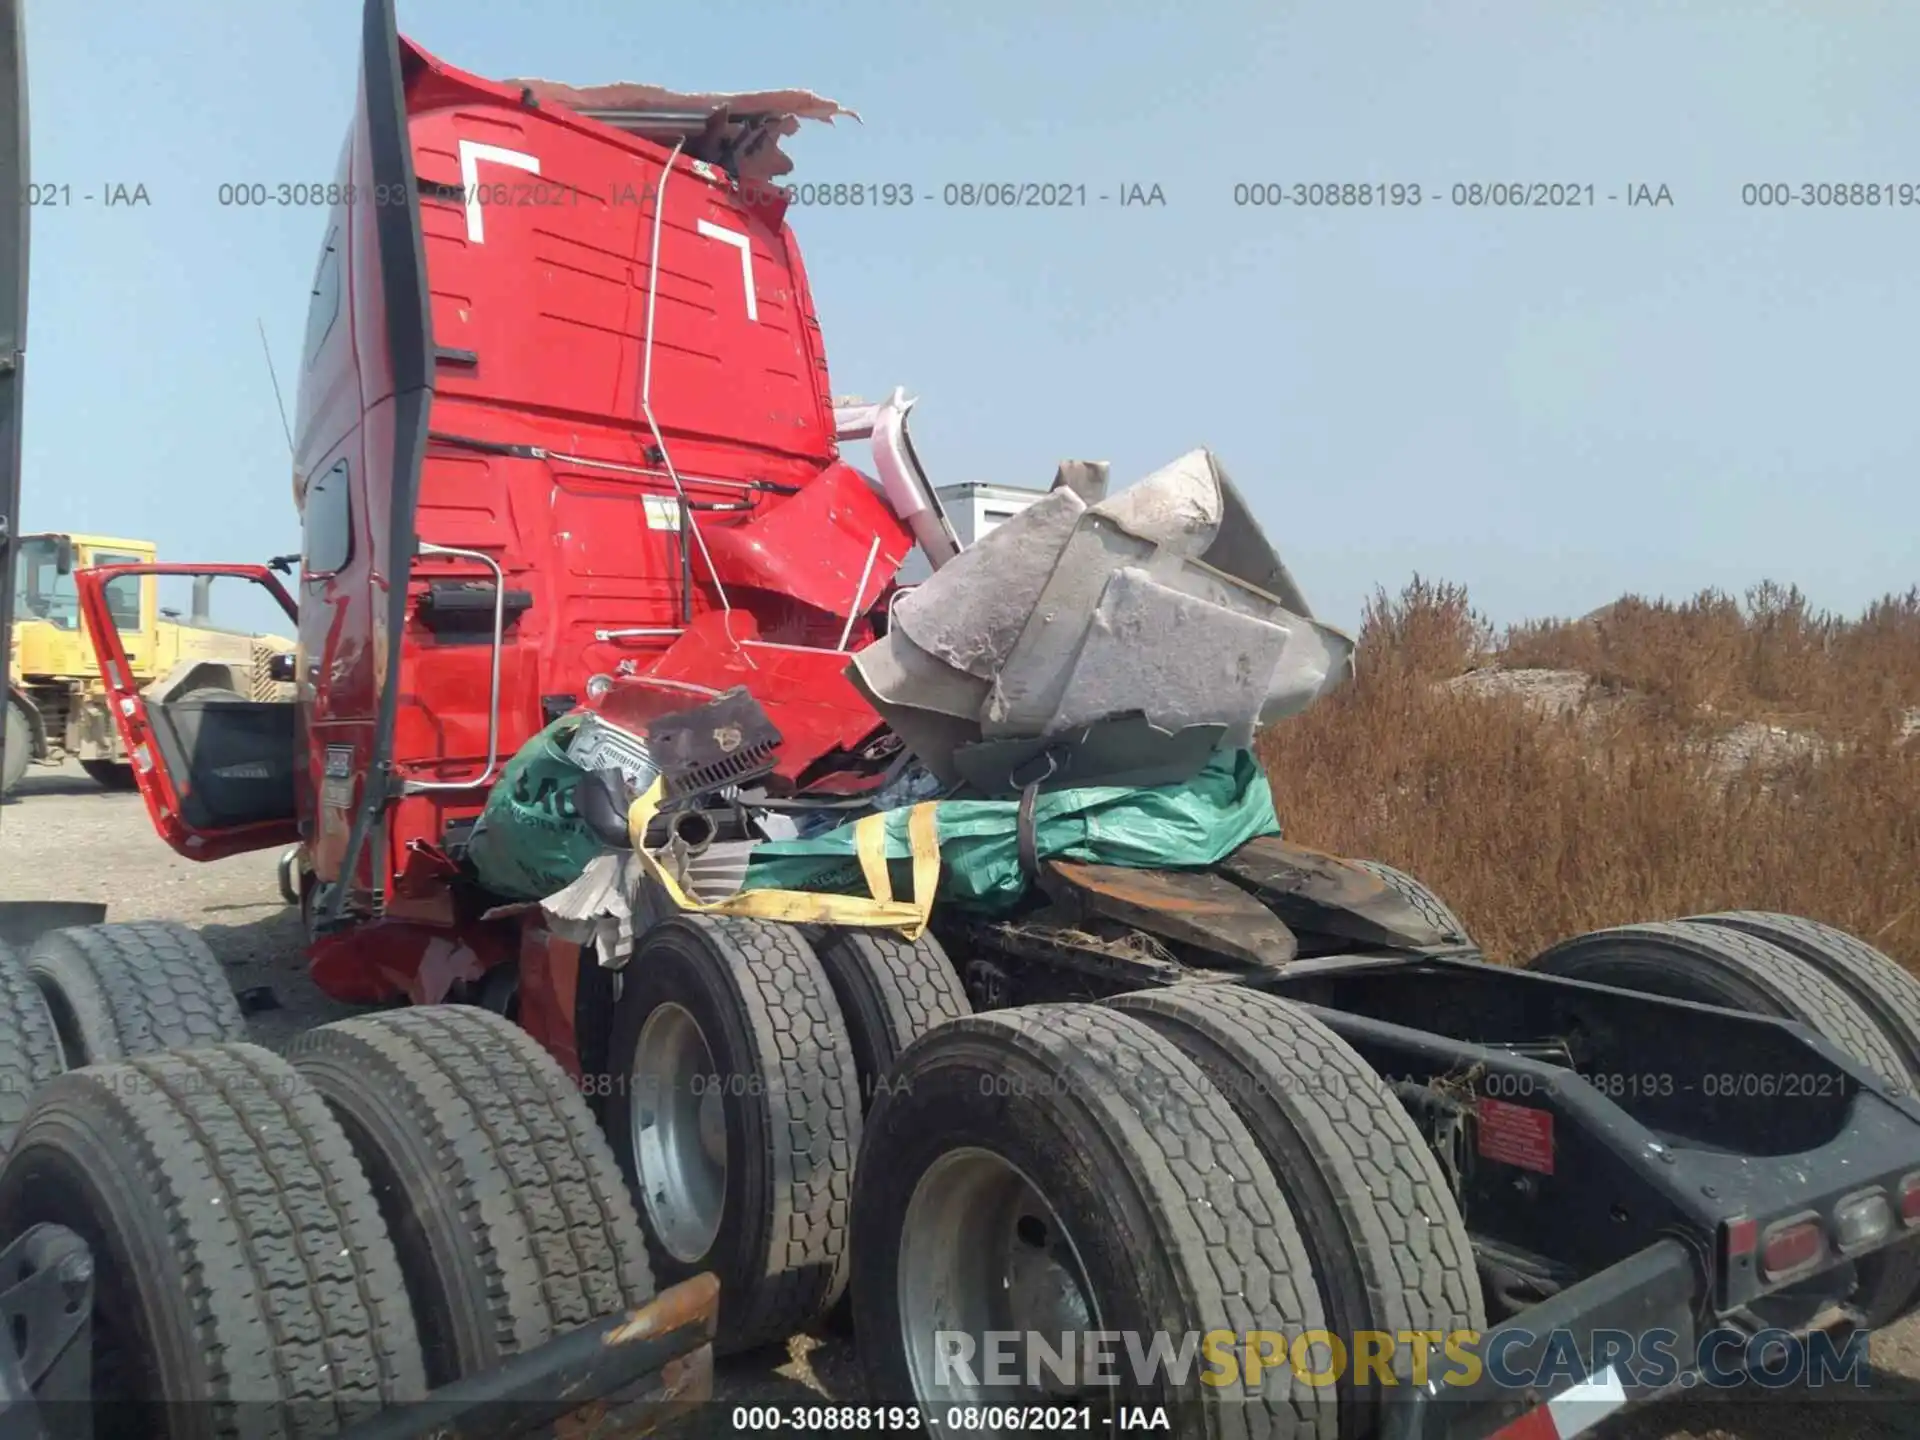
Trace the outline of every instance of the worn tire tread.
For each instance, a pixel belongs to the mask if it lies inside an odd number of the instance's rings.
[[[176,1396],[213,1406],[212,1432],[251,1433],[243,1412],[265,1403],[296,1407],[287,1418],[295,1431],[326,1432],[392,1404],[420,1398],[425,1388],[420,1350],[399,1267],[364,1173],[321,1098],[282,1059],[255,1045],[231,1044],[194,1051],[157,1054],[70,1072],[46,1086],[20,1133],[16,1161],[41,1143],[83,1129],[108,1147],[117,1172],[134,1179],[152,1199],[143,1216],[178,1265],[208,1386],[205,1395]]]
[[[1880,1028],[1902,1053],[1915,1084],[1920,1086],[1920,983],[1891,957],[1842,929],[1809,918],[1773,912],[1737,911],[1689,917],[1688,922],[1719,926],[1750,934],[1800,957],[1840,986],[1879,1022]]]
[[[913,1047],[900,1063],[901,1091],[910,1094],[918,1067],[942,1064],[945,1044],[985,1039],[1035,1063],[1054,1079],[1032,1099],[1058,1108],[1071,1128],[1097,1127],[1106,1145],[1125,1157],[1130,1185],[1152,1219],[1152,1234],[1131,1239],[1164,1255],[1197,1333],[1272,1331],[1291,1336],[1325,1327],[1323,1302],[1304,1241],[1252,1136],[1199,1067],[1160,1033],[1134,1016],[1097,1004],[1051,1004],[979,1013],[941,1027]],[[1337,1432],[1337,1411],[1324,1394],[1298,1382],[1282,1366],[1270,1371],[1260,1396],[1197,1391],[1213,1435],[1225,1440],[1332,1438]],[[865,1164],[887,1168],[887,1156],[867,1153]],[[871,1244],[892,1245],[898,1237],[874,1236]]]
[[[1433,889],[1406,872],[1376,860],[1357,859],[1350,862],[1384,882],[1435,927],[1462,944],[1471,943],[1469,932],[1460,918]]]
[[[654,1286],[637,1217],[610,1150],[577,1086],[530,1034],[488,1010],[437,1004],[344,1020],[303,1033],[288,1047],[288,1057],[331,1103],[353,1102],[343,1090],[375,1091],[400,1109],[418,1145],[440,1161],[436,1174],[403,1178],[404,1185],[445,1188],[484,1283],[493,1355],[469,1358],[475,1367],[535,1348],[550,1338],[651,1300]]]
[[[1143,1018],[1161,1015],[1200,1028],[1228,1052],[1241,1069],[1242,1091],[1267,1097],[1312,1155],[1346,1224],[1344,1236],[1313,1237],[1322,1245],[1344,1243],[1359,1271],[1369,1310],[1362,1327],[1385,1331],[1483,1329],[1485,1313],[1470,1241],[1448,1182],[1418,1127],[1384,1082],[1344,1040],[1296,1005],[1241,985],[1174,986],[1117,997],[1109,1004]],[[1410,1355],[1395,1354],[1396,1367],[1412,1364]],[[1276,1172],[1275,1184],[1284,1191],[1290,1177]],[[1295,1219],[1305,1228],[1309,1222],[1296,1206]],[[1216,1084],[1233,1104],[1235,1090]],[[1177,1027],[1163,1032],[1180,1045]]]
[[[772,1212],[765,1271],[748,1295],[722,1297],[722,1348],[732,1353],[787,1336],[825,1313],[845,1289],[850,1263],[846,1226],[862,1120],[858,1076],[843,1018],[820,962],[796,927],[736,917],[685,914],[665,923],[698,930],[728,962],[724,968],[752,1054],[752,1071],[770,1082],[759,1088],[769,1146]]]
[[[60,1042],[50,1011],[19,954],[0,942],[0,1159],[4,1159],[16,1130],[27,1113],[40,1086],[66,1069]]]
[[[850,1028],[857,1023],[854,990],[862,991],[881,1024],[864,1037],[874,1057],[875,1074],[860,1076],[864,1094],[871,1095],[902,1052],[917,1038],[941,1024],[973,1012],[964,987],[946,955],[930,934],[913,943],[891,932],[850,928],[834,930],[813,946]]]
[[[63,997],[76,1019],[86,1063],[113,1060],[173,1049],[247,1040],[248,1026],[220,963],[197,933],[175,922],[146,920],[67,928],[44,935],[30,950],[27,965],[43,992]]]

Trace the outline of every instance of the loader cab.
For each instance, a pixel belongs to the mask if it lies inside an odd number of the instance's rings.
[[[16,638],[24,643],[26,628],[33,625],[44,631],[78,633],[80,622],[78,591],[73,582],[74,548],[70,537],[42,534],[23,536],[18,544],[14,580],[15,622],[20,629]]]
[[[21,537],[14,580],[15,632],[13,668],[18,674],[48,682],[85,681],[97,674],[97,665],[81,609],[75,575],[79,569],[109,565],[136,565],[153,561],[156,547],[147,542],[63,533],[40,533]],[[131,575],[117,582],[109,591],[109,610],[135,673],[150,675],[154,658],[155,592],[153,580]]]

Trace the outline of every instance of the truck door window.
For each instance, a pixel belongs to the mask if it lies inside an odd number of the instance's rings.
[[[304,540],[303,569],[308,577],[323,576],[338,572],[347,565],[352,553],[352,534],[348,462],[343,459],[308,482],[302,513]]]
[[[123,632],[140,630],[142,626],[141,589],[143,577],[130,574],[109,582],[105,589],[105,594],[116,628]],[[97,567],[112,565],[144,563],[149,557],[118,552],[94,551],[87,564]]]
[[[42,620],[66,630],[78,630],[79,610],[77,587],[71,574],[58,574],[56,541],[48,537],[28,537],[19,544],[15,588],[15,606],[18,617]]]

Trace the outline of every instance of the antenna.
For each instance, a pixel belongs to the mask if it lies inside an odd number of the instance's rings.
[[[256,317],[267,366],[289,451],[290,456],[294,456],[295,448],[275,370],[273,364],[262,317]]]

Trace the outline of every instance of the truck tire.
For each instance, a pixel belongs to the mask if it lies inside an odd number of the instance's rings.
[[[982,1384],[979,1370],[941,1370],[935,1332],[973,1337],[973,1364],[982,1364],[982,1331],[1038,1332],[1054,1347],[1063,1332],[1118,1331],[1144,1337],[1276,1331],[1280,1345],[1326,1325],[1320,1293],[1303,1240],[1251,1134],[1200,1069],[1166,1038],[1136,1018],[1095,1004],[1024,1007],[971,1016],[939,1027],[909,1049],[895,1070],[901,1083],[878,1097],[865,1128],[853,1203],[854,1313],[871,1396],[944,1414],[947,1405],[1007,1404],[1013,1397]],[[1211,1350],[1179,1382],[1162,1368],[1143,1378],[1117,1343],[1111,1356],[1117,1387],[1092,1391],[1112,1406],[1166,1406],[1180,1435],[1333,1437],[1338,1402],[1296,1378],[1283,1350],[1270,1355],[1255,1387],[1244,1386],[1240,1348],[1221,1348],[1233,1377],[1220,1377]],[[1302,1352],[1315,1367],[1329,1364],[1322,1350]],[[1058,1376],[1062,1392],[1086,1376]]]
[[[1352,1353],[1360,1332],[1483,1330],[1485,1310],[1468,1234],[1449,1184],[1421,1131],[1386,1084],[1345,1041],[1305,1011],[1275,996],[1236,985],[1175,986],[1117,996],[1105,1002],[1158,1030],[1200,1068],[1245,1124],[1267,1162],[1276,1192],[1286,1194],[1320,1286],[1328,1323]],[[1374,1434],[1383,1398],[1378,1380],[1357,1386],[1358,1365],[1349,1365],[1338,1382],[1343,1436]],[[1391,1361],[1400,1386],[1414,1385],[1412,1350],[1396,1345]]]
[[[1555,975],[1799,1021],[1903,1091],[1908,1088],[1907,1069],[1898,1052],[1861,1007],[1845,991],[1792,954],[1754,936],[1722,926],[1680,921],[1619,926],[1574,937],[1538,954],[1525,968]]]
[[[1737,911],[1690,917],[1692,922],[1723,926],[1752,935],[1792,954],[1840,987],[1872,1018],[1885,1038],[1898,1050],[1908,1069],[1909,1085],[1920,1091],[1920,983],[1890,957],[1845,931],[1809,918],[1771,912]],[[1896,1248],[1913,1252],[1914,1286],[1900,1303],[1885,1302],[1892,1310],[1880,1324],[1890,1324],[1920,1308],[1920,1239]],[[1895,1255],[1882,1258],[1882,1268],[1900,1263]]]
[[[24,776],[32,758],[32,727],[27,715],[16,702],[9,700],[6,705],[5,724],[5,763],[4,774],[0,776],[0,797],[11,794]]]
[[[1794,955],[1844,990],[1875,1022],[1884,1036],[1900,1053],[1915,1086],[1920,1087],[1920,982],[1890,957],[1841,929],[1799,916],[1757,911],[1737,911],[1690,917],[1689,922],[1726,927],[1755,936]]]
[[[366,1172],[395,1246],[418,1325],[429,1387],[480,1374],[567,1331],[646,1303],[655,1293],[637,1218],[612,1155],[575,1083],[531,1036],[495,1014],[470,1006],[434,1005],[339,1021],[302,1034],[289,1045],[286,1056],[331,1108]]]
[[[722,1284],[716,1354],[735,1353],[783,1338],[828,1312],[845,1287],[848,1270],[846,1219],[861,1123],[859,1081],[845,1022],[820,963],[796,927],[731,917],[676,915],[647,931],[623,973],[609,1038],[608,1075],[583,1077],[590,1092],[604,1095],[600,1118],[636,1202],[655,1277],[664,1285],[710,1270]]]
[[[912,943],[893,933],[860,928],[844,928],[831,931],[813,947],[845,1018],[865,1110],[885,1081],[899,1055],[922,1034],[944,1022],[973,1013],[965,989],[944,950],[929,933]]]
[[[195,932],[175,922],[140,921],[67,928],[46,934],[31,947],[26,964],[50,1007],[70,1068],[156,1052],[247,1039],[247,1025],[219,961]]]
[[[116,1435],[155,1436],[254,1433],[267,1406],[291,1431],[328,1434],[389,1405],[420,1399],[425,1389],[418,1339],[398,1264],[365,1176],[323,1102],[283,1060],[256,1046],[238,1044],[151,1056],[62,1075],[42,1089],[0,1174],[0,1235],[16,1235],[38,1222],[66,1225],[88,1242],[94,1262],[93,1390],[115,1401],[99,1410]]]
[[[138,789],[137,777],[131,764],[125,762],[94,760],[82,760],[80,764],[84,772],[103,788],[112,791],[130,791]]]
[[[1437,928],[1462,944],[1472,943],[1464,923],[1436,892],[1410,874],[1376,860],[1355,860],[1350,861],[1382,881]]]
[[[9,1152],[14,1134],[40,1087],[66,1068],[59,1038],[50,1011],[20,956],[0,942],[0,1160]]]
[[[1911,1093],[1913,1083],[1899,1051],[1870,1015],[1843,987],[1803,958],[1743,929],[1715,923],[1684,921],[1623,926],[1575,937],[1550,948],[1528,964],[1530,970],[1798,1021],[1885,1079],[1897,1092]],[[1869,1328],[1879,1328],[1906,1311],[1920,1290],[1920,1240],[1908,1240],[1859,1260],[1856,1302],[1866,1314]]]

